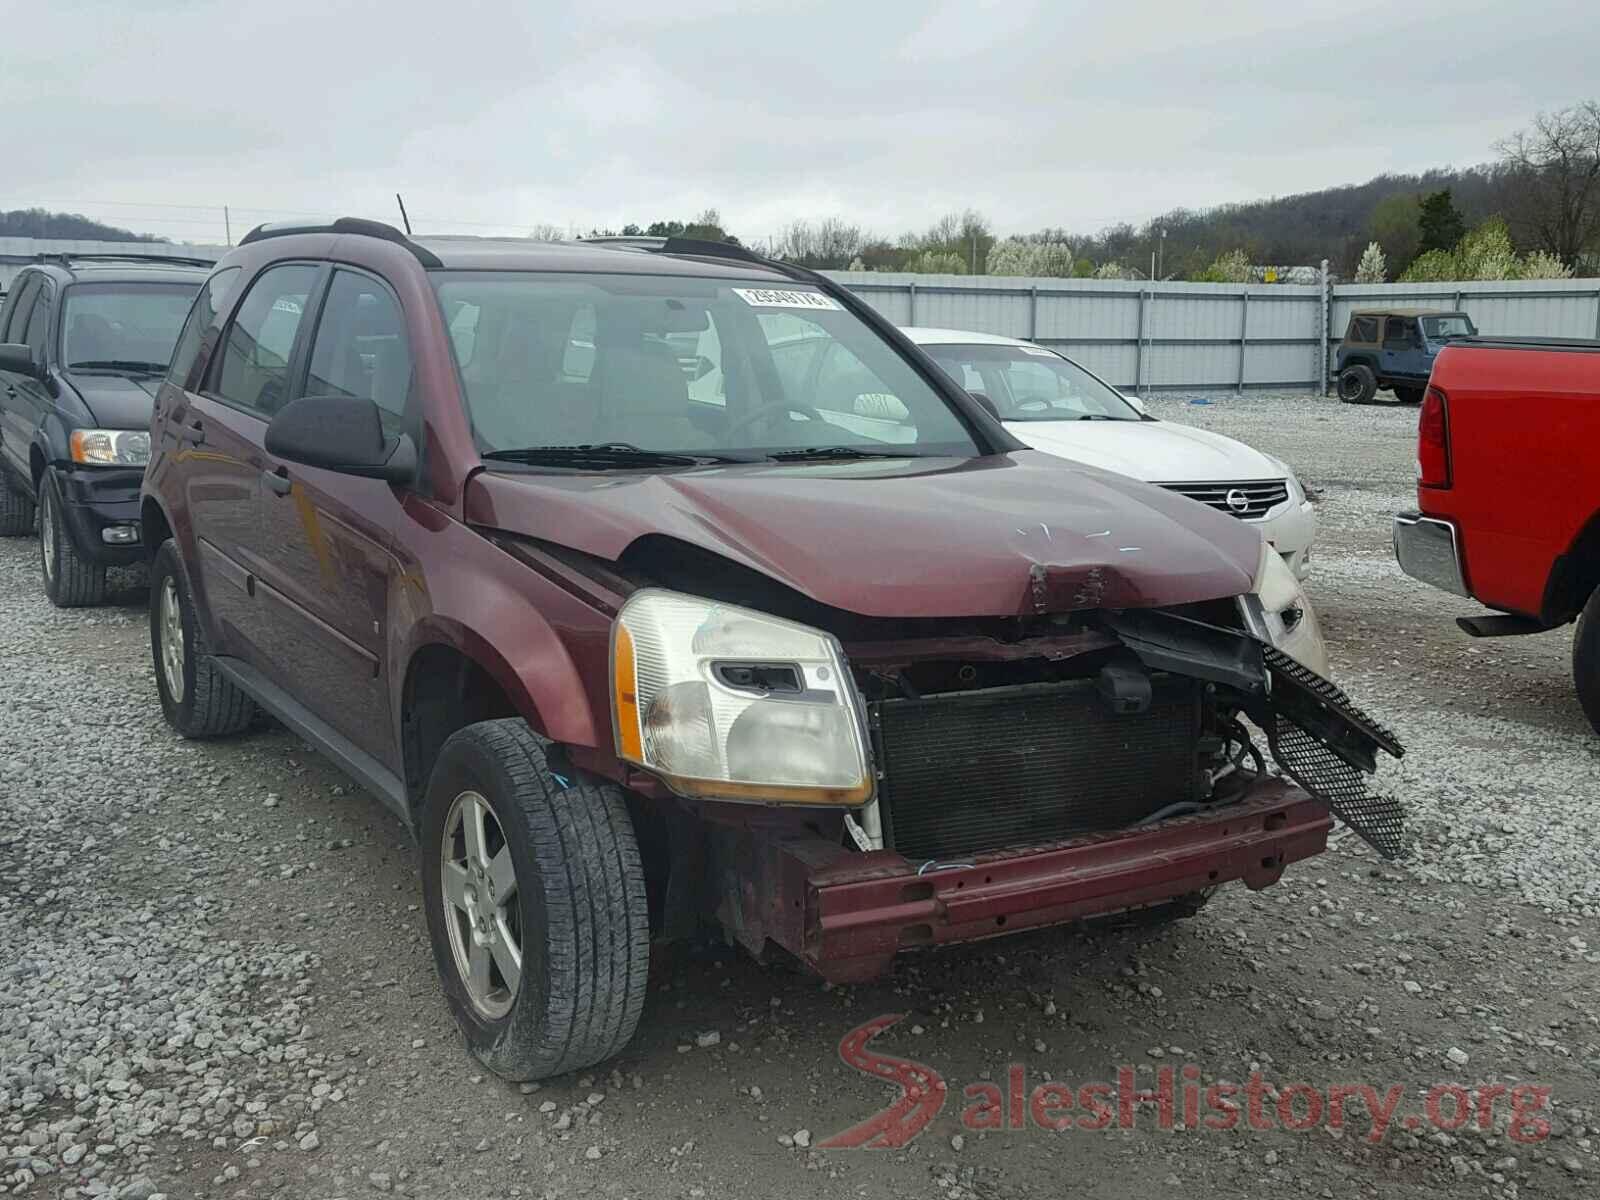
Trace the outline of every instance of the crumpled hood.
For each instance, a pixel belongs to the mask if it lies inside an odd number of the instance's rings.
[[[1160,421],[1006,421],[1007,431],[1037,449],[1142,480],[1165,483],[1241,481],[1284,478],[1284,470],[1265,455],[1236,440],[1203,429]]]
[[[544,474],[482,471],[470,479],[464,513],[469,523],[534,537],[615,562],[638,538],[658,534],[696,545],[765,574],[819,602],[864,616],[909,618],[1023,615],[1084,609],[1167,606],[1248,592],[1262,545],[1256,529],[1172,493],[1030,450],[984,458],[863,461],[820,464],[735,465],[667,474]]]
[[[147,430],[151,421],[154,398],[160,383],[159,377],[147,376],[130,377],[104,373],[70,372],[67,377],[89,409],[98,428]]]

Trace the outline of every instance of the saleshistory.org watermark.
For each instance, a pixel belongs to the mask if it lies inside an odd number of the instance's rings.
[[[1423,1096],[1422,1113],[1400,1111],[1408,1089],[1403,1085],[1340,1084],[1318,1087],[1302,1083],[1274,1084],[1254,1072],[1243,1083],[1202,1083],[1198,1065],[1162,1066],[1148,1085],[1140,1086],[1132,1065],[1115,1070],[1116,1082],[1031,1081],[1023,1064],[1009,1064],[1002,1082],[982,1081],[965,1086],[960,1122],[968,1131],[1037,1129],[1052,1132],[1128,1129],[1147,1123],[1160,1129],[1286,1131],[1303,1132],[1317,1128],[1363,1133],[1369,1142],[1379,1143],[1390,1130],[1493,1128],[1502,1114],[1508,1118],[1507,1135],[1522,1144],[1544,1142],[1551,1131],[1544,1112],[1552,1089],[1529,1084],[1435,1085]],[[934,1067],[871,1050],[872,1039],[901,1020],[904,1013],[876,1017],[849,1031],[839,1043],[840,1058],[847,1066],[900,1087],[900,1096],[875,1115],[817,1144],[825,1148],[900,1148],[912,1141],[941,1113],[950,1097],[950,1087]]]

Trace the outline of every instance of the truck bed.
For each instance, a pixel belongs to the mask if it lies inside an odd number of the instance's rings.
[[[1572,620],[1591,586],[1594,531],[1600,516],[1600,339],[1476,337],[1453,342],[1438,355],[1429,386],[1445,398],[1451,473],[1450,487],[1418,487],[1420,512],[1454,526],[1467,589],[1482,604],[1551,626]]]

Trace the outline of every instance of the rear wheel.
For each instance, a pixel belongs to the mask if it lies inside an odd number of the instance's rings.
[[[65,519],[59,488],[53,473],[48,470],[42,478],[39,493],[39,515],[41,562],[45,589],[50,600],[58,607],[81,607],[102,604],[106,596],[106,567],[82,554]]]
[[[185,738],[204,738],[241,732],[251,724],[256,714],[255,703],[223,673],[211,656],[193,602],[186,573],[174,539],[163,542],[151,567],[150,616],[151,641],[158,692],[166,721]]]
[[[1342,402],[1354,404],[1367,404],[1371,402],[1377,389],[1377,383],[1375,375],[1371,368],[1363,364],[1356,364],[1346,368],[1339,376],[1338,385],[1339,398]]]
[[[1580,704],[1596,732],[1600,734],[1600,588],[1597,588],[1590,596],[1578,620],[1573,646],[1573,670]]]
[[[35,520],[35,507],[30,497],[19,491],[13,490],[4,478],[0,476],[0,536],[11,537],[26,536],[33,531]]]
[[[1421,387],[1403,387],[1397,386],[1392,389],[1397,400],[1401,403],[1407,405],[1413,405],[1420,404],[1423,398],[1425,389]]]
[[[615,786],[555,777],[546,760],[547,744],[517,718],[468,725],[445,742],[429,780],[422,819],[423,893],[434,957],[446,998],[473,1054],[497,1075],[516,1081],[550,1077],[598,1064],[621,1051],[636,1029],[645,997],[649,960],[649,929],[645,884],[638,846],[622,792]]]

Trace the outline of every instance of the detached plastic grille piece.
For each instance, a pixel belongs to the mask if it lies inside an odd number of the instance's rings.
[[[1373,794],[1368,790],[1364,773],[1283,714],[1274,712],[1268,735],[1271,751],[1280,768],[1387,860],[1403,856],[1406,849],[1403,809],[1395,798]]]

